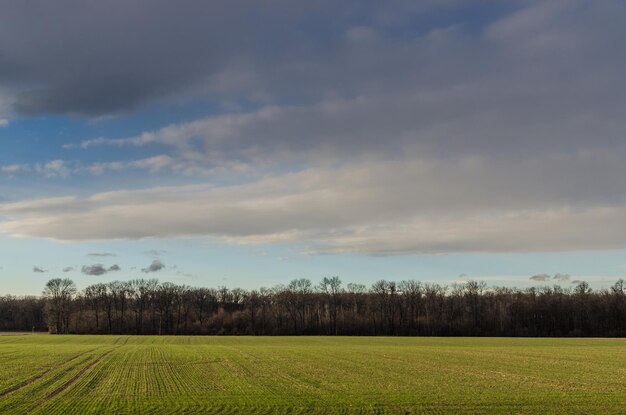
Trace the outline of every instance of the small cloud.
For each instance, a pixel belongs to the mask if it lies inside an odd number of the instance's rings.
[[[547,274],[538,274],[530,277],[530,280],[544,282],[549,280],[552,278]]]
[[[31,167],[29,165],[25,164],[10,164],[12,165],[8,165],[0,166],[0,173],[11,176],[17,174],[21,173],[25,173],[31,171]]]
[[[121,269],[117,264],[112,266],[108,268],[101,264],[96,264],[88,266],[82,266],[82,273],[88,275],[96,276],[103,275],[109,272],[120,271]]]
[[[149,256],[153,256],[158,257],[166,253],[166,251],[165,250],[161,250],[154,249],[146,251],[143,253]]]
[[[56,159],[58,160],[53,160],[44,164],[35,164],[33,168],[35,172],[44,176],[48,178],[54,178],[59,177],[63,178],[69,176],[70,170],[65,163],[65,161]]]
[[[160,260],[156,259],[157,260],[153,260],[149,267],[145,268],[142,269],[142,272],[147,273],[153,272],[157,272],[164,268],[165,266]]]
[[[62,269],[62,272],[66,273],[69,272],[74,271],[74,268],[72,267],[66,267]]]
[[[178,271],[176,274],[177,277],[181,279],[195,279],[196,277],[195,275],[190,273],[186,273]]]
[[[571,280],[570,279],[570,275],[568,274],[564,274],[558,273],[554,275],[553,280],[561,281],[563,282]]]
[[[103,252],[101,253],[91,253],[87,254],[87,256],[92,257],[115,257],[116,255],[117,254],[107,252]]]
[[[579,284],[587,281],[581,280],[577,280],[579,279],[571,281],[571,284]]]
[[[49,272],[41,267],[35,266],[33,268],[33,272],[38,273],[44,273]]]
[[[82,273],[88,275],[101,275],[106,274],[107,270],[102,264],[96,264],[88,266],[83,266],[82,269]]]
[[[1,118],[3,119],[0,119],[0,128],[7,127],[9,124],[9,120],[5,119]]]

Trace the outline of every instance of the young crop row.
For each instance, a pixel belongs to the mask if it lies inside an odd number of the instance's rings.
[[[618,340],[570,339],[479,339],[272,337],[229,337],[17,336],[0,342],[0,363],[4,369],[0,375],[0,413],[73,414],[106,413],[291,413],[487,413],[621,413],[626,406],[626,342]]]

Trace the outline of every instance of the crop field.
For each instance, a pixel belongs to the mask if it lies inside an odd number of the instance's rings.
[[[291,414],[326,413],[330,414],[373,413],[582,414],[626,414],[626,340],[612,339],[417,338],[249,337],[203,337],[0,335],[0,413],[69,414],[109,413],[174,414],[234,413]]]

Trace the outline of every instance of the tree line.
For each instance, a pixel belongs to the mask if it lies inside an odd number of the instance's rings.
[[[593,336],[626,337],[626,282],[621,279],[608,289],[592,290],[585,281],[572,288],[564,288],[558,285],[522,289],[503,287],[489,287],[483,282],[474,281],[444,285],[411,280],[399,282],[380,280],[368,288],[364,285],[351,283],[344,287],[339,277],[329,277],[316,284],[308,279],[295,279],[288,284],[255,290],[231,289],[225,287],[199,288],[148,279],[93,284],[79,292],[71,279],[53,279],[48,282],[41,296],[0,296],[0,331],[48,331],[55,333],[193,335],[209,334],[252,335],[375,335],[428,336]]]

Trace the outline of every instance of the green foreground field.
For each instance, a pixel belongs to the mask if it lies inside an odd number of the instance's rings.
[[[414,413],[591,414],[626,414],[626,340],[610,339],[419,338],[245,337],[181,337],[12,335],[0,337],[0,413],[74,414],[105,413],[129,414],[282,413],[288,414],[329,413]]]

